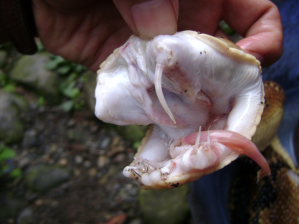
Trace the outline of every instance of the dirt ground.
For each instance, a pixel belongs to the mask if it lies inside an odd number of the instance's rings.
[[[19,210],[26,214],[29,209],[31,223],[110,223],[142,223],[138,206],[138,194],[139,188],[133,181],[126,178],[122,175],[122,168],[131,161],[135,151],[130,141],[124,140],[114,128],[98,121],[89,110],[82,110],[78,112],[68,113],[49,107],[31,109],[26,121],[27,127],[24,139],[16,148],[17,154],[16,165],[24,170],[24,177],[10,185],[10,194],[22,201],[23,205]],[[26,180],[26,174],[36,167],[46,165],[67,169],[69,177],[62,183],[48,189],[32,189]],[[3,223],[15,223],[17,219],[8,219]]]

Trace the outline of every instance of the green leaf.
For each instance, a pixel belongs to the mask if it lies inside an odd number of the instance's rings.
[[[73,82],[77,80],[79,76],[78,73],[72,72],[68,77],[67,82]]]
[[[55,55],[53,57],[53,61],[54,61],[58,64],[65,62],[67,61],[63,58],[63,57]]]
[[[0,86],[5,86],[6,85],[8,81],[8,77],[4,72],[0,70]]]
[[[8,83],[10,84],[5,85],[3,89],[8,92],[15,92],[16,90],[16,85],[12,83]]]
[[[45,48],[43,44],[39,41],[37,41],[37,44],[38,52],[42,52],[45,51]]]
[[[53,60],[51,61],[50,61],[45,65],[46,69],[51,70],[55,70],[58,66],[58,65],[57,61]]]
[[[15,157],[16,155],[15,151],[14,150],[7,147],[3,147],[0,152],[0,161],[11,159]]]
[[[78,100],[77,99],[74,105],[74,109],[76,110],[80,110],[84,108],[85,104],[85,102],[81,99]]]
[[[134,149],[138,149],[140,147],[141,143],[141,141],[137,141],[133,143],[133,147]]]
[[[63,110],[66,112],[70,112],[73,108],[74,107],[74,103],[71,99],[70,101],[67,101],[61,104],[60,106],[62,109]]]
[[[45,65],[46,69],[51,70],[56,70],[59,66],[61,63],[65,62],[64,58],[63,58],[60,56],[51,56],[51,60]]]
[[[64,89],[63,94],[64,92],[64,95],[72,99],[73,99],[79,96],[80,92],[79,88],[74,88],[76,87],[69,86],[68,88]]]
[[[22,172],[21,169],[17,168],[13,170],[10,174],[11,177],[17,178],[22,176]]]
[[[71,67],[67,65],[65,65],[63,66],[58,68],[57,71],[60,75],[66,75],[71,71]]]
[[[37,101],[38,106],[44,106],[46,102],[45,97],[41,96],[40,98],[39,96],[38,103]]]
[[[81,65],[76,65],[75,68],[75,72],[80,73],[82,73],[86,71],[87,70],[85,66]]]
[[[225,21],[221,21],[219,24],[219,25],[221,29],[222,30],[226,33],[224,34],[230,35],[230,36],[235,34],[234,28],[233,30]]]
[[[2,175],[8,173],[8,172],[10,168],[6,162],[5,165],[4,163],[0,170],[0,175]]]

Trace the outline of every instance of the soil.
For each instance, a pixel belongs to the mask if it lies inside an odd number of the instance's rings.
[[[138,194],[139,188],[132,180],[125,178],[122,174],[122,170],[132,159],[135,151],[130,141],[123,139],[113,127],[102,123],[96,119],[90,110],[86,109],[72,113],[66,112],[54,107],[31,107],[26,119],[27,129],[23,141],[15,147],[18,155],[15,161],[17,167],[21,167],[26,178],[26,172],[32,168],[41,165],[52,165],[68,169],[71,177],[65,182],[56,187],[49,189],[44,192],[36,192],[29,187],[24,177],[12,184],[10,189],[11,194],[15,195],[25,203],[21,210],[31,208],[31,223],[98,223],[142,223],[138,206]],[[15,223],[17,219],[10,218],[3,223]]]

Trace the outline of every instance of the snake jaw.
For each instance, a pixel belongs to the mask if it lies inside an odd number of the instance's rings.
[[[242,51],[230,43],[214,37],[190,31],[186,31],[171,35],[162,35],[148,41],[132,36],[125,45],[118,50],[103,63],[98,73],[98,84],[96,88],[96,116],[104,121],[116,124],[127,125],[137,124],[144,125],[153,124],[143,141],[132,163],[123,170],[124,175],[137,180],[143,186],[149,188],[171,188],[191,181],[226,166],[242,154],[249,156],[261,166],[265,173],[269,174],[270,170],[266,162],[250,140],[260,120],[264,105],[264,93],[259,62],[252,56]]]
[[[246,155],[259,164],[262,169],[261,175],[270,175],[271,171],[269,165],[256,146],[249,140],[245,137],[235,132],[224,130],[213,130],[209,131],[202,131],[200,133],[195,133],[183,138],[178,142],[172,144],[170,151],[170,159],[152,164],[148,160],[137,158],[128,166],[124,169],[123,174],[128,177],[135,179],[139,182],[146,188],[171,188],[174,186],[178,186],[196,179],[215,170],[217,170],[225,166],[240,155]]]

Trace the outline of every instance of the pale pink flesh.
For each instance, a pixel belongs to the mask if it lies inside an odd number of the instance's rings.
[[[270,175],[271,171],[268,163],[258,149],[254,143],[245,137],[235,132],[226,130],[211,130],[209,131],[202,131],[200,134],[200,142],[208,142],[206,141],[216,142],[220,143],[226,146],[230,149],[237,152],[237,153],[242,154],[247,156],[256,162],[262,169],[264,175]],[[182,139],[182,144],[186,144],[193,145],[195,144],[198,137],[198,133],[194,133]]]

